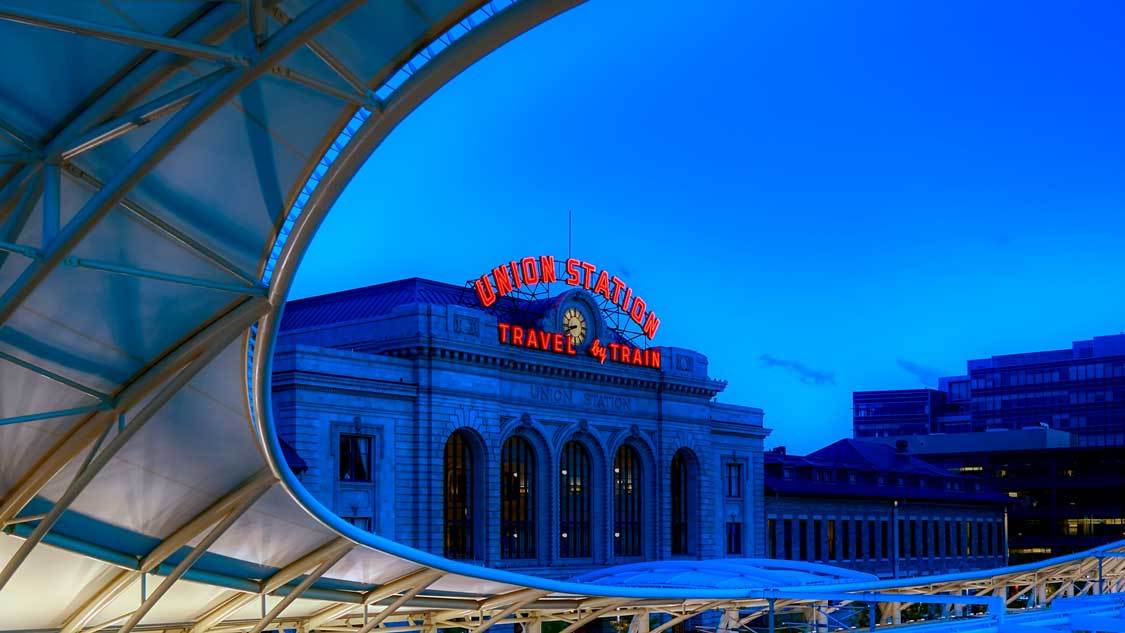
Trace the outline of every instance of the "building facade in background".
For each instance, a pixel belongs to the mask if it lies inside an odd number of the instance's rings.
[[[762,501],[763,415],[760,409],[715,402],[726,383],[710,377],[704,354],[672,347],[639,347],[610,325],[599,288],[587,283],[544,298],[524,299],[498,288],[464,287],[420,279],[405,280],[290,302],[286,308],[274,362],[273,399],[279,434],[308,465],[301,481],[322,503],[356,525],[417,548],[452,558],[552,577],[569,577],[610,564],[656,559],[761,556],[765,551]]]
[[[908,436],[878,439],[890,446],[897,445],[950,473],[961,473],[981,476],[994,488],[1007,494],[1010,500],[1008,522],[1010,562],[1022,563],[1084,550],[1125,538],[1125,450],[1119,447],[1083,445],[1066,432],[1043,428],[1017,430]]]
[[[1125,446],[1125,333],[1074,342],[1069,349],[1013,354],[967,361],[967,375],[940,379],[938,389],[921,389],[854,392],[853,397],[853,435],[859,438],[945,433],[977,432],[1000,429],[1012,430],[1035,426],[1063,430],[1072,434],[1076,445]]]
[[[852,568],[890,579],[1003,566],[1006,560],[1005,509],[1008,498],[990,489],[980,478],[951,473],[885,444],[845,439],[805,456],[787,455],[782,447],[766,453],[765,471],[766,553],[771,558],[809,561]]]

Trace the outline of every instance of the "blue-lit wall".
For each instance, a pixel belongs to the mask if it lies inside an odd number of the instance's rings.
[[[693,457],[687,557],[753,556],[764,553],[762,490],[762,410],[712,401],[726,384],[708,377],[706,356],[690,350],[662,347],[664,370],[630,367],[497,344],[496,318],[485,311],[446,302],[405,302],[373,315],[283,330],[275,356],[273,398],[280,434],[309,465],[301,479],[309,490],[337,513],[408,545],[444,554],[443,498],[444,448],[455,431],[464,430],[474,446],[474,560],[490,566],[513,568],[547,576],[568,577],[606,564],[671,557],[671,460],[683,448]],[[533,448],[536,554],[528,559],[502,559],[499,546],[500,458],[503,441],[512,436],[524,437]],[[592,456],[592,549],[590,557],[565,558],[560,555],[560,457],[564,444],[573,439],[583,442]],[[614,555],[613,459],[624,443],[636,448],[642,464],[642,556],[626,557]],[[374,440],[372,482],[342,482],[339,469],[341,435],[359,435]]]

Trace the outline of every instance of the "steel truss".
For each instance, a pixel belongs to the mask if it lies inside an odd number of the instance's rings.
[[[1125,578],[1125,542],[1043,563],[956,575],[898,581],[767,588],[668,590],[556,582],[444,560],[356,530],[322,510],[306,493],[280,458],[268,405],[271,346],[288,286],[317,225],[356,170],[405,116],[464,68],[517,35],[577,4],[581,0],[473,0],[426,3],[433,16],[411,2],[247,0],[185,4],[183,17],[158,33],[120,8],[114,21],[0,5],[1,26],[45,34],[53,47],[76,40],[130,51],[129,57],[45,128],[21,127],[43,103],[0,104],[0,329],[16,331],[38,318],[78,340],[134,360],[127,378],[90,382],[76,360],[45,346],[4,344],[1,369],[25,374],[48,386],[36,390],[40,410],[3,412],[0,434],[41,433],[47,438],[26,460],[0,438],[0,458],[24,465],[0,493],[0,602],[32,581],[46,551],[77,567],[98,564],[105,572],[72,589],[71,599],[34,605],[43,615],[31,628],[66,633],[149,630],[256,633],[280,628],[345,633],[425,631],[456,627],[481,633],[498,624],[519,623],[527,633],[539,633],[545,621],[563,622],[570,633],[600,618],[628,618],[631,633],[662,633],[708,611],[722,614],[720,630],[771,630],[780,614],[800,613],[821,630],[845,623],[845,613],[868,611],[870,623],[894,627],[912,604],[926,604],[941,630],[994,630],[1064,620],[1078,628],[1096,628],[1121,609]],[[238,422],[221,433],[250,438],[255,450],[239,457],[260,470],[241,481],[232,478],[195,513],[150,540],[140,555],[76,537],[62,526],[81,517],[75,508],[129,462],[121,456],[146,438],[203,423],[187,416],[162,425],[153,421],[177,413],[172,401],[206,401],[227,412],[241,398]],[[269,157],[253,156],[262,195],[285,206],[268,210],[277,220],[254,262],[198,217],[205,214],[161,167],[231,110],[277,137],[281,135],[242,101],[277,84],[338,108],[317,144],[288,150],[301,156],[300,175],[270,178]],[[58,301],[60,275],[79,268],[114,290],[133,290],[139,279],[182,294],[130,294],[112,310],[94,315],[147,342],[155,313],[182,324],[150,349],[114,339],[79,318],[94,307]],[[214,572],[232,550],[224,541],[255,542],[251,518],[273,517],[280,504],[295,504],[301,531],[320,536],[273,567],[256,558],[238,559],[256,571]],[[408,24],[424,21],[373,69],[357,54],[385,24]],[[160,609],[184,601],[176,592],[190,585],[222,588],[215,601],[197,605],[188,620],[167,620]],[[113,211],[148,228],[152,243],[104,233]],[[172,253],[188,253],[220,278],[171,267]],[[112,491],[139,504],[162,501],[139,485]],[[221,141],[199,170],[214,174],[225,168]],[[627,338],[636,334],[618,311],[610,321]],[[247,363],[234,371],[222,362],[238,349]],[[232,225],[245,218],[243,208],[221,208]],[[400,571],[380,581],[365,578],[391,566]],[[2,384],[0,406],[18,398]],[[89,195],[77,201],[65,192],[76,187]],[[158,508],[175,513],[178,499]],[[160,187],[143,190],[158,174]]]

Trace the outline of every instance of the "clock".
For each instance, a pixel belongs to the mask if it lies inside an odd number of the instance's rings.
[[[573,306],[566,309],[563,314],[562,323],[564,334],[570,338],[572,344],[576,347],[582,345],[586,338],[589,327],[587,317],[583,310]]]

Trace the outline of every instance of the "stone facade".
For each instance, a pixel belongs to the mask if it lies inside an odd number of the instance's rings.
[[[672,457],[683,448],[689,459],[687,557],[760,556],[765,552],[762,485],[764,428],[762,410],[714,402],[726,383],[709,377],[706,356],[687,349],[661,347],[662,370],[608,363],[581,354],[569,356],[499,344],[496,314],[465,301],[463,287],[412,279],[289,303],[274,359],[273,400],[279,433],[309,465],[301,479],[312,494],[339,514],[403,544],[443,554],[445,443],[459,430],[471,446],[473,477],[472,562],[554,577],[568,577],[610,564],[672,557]],[[532,447],[535,463],[533,490],[536,550],[534,558],[504,559],[500,551],[500,448],[512,436],[523,437]],[[564,444],[578,440],[591,457],[591,549],[589,557],[565,558],[560,555],[560,462]],[[634,448],[641,461],[641,556],[621,557],[614,555],[614,456],[623,444]],[[373,440],[371,482],[341,481],[340,470],[341,436],[359,436]],[[550,331],[558,310],[550,309],[536,323]],[[607,332],[604,322],[593,325],[594,331]],[[738,477],[737,486],[722,478]]]
[[[1007,558],[1006,508],[1008,497],[988,487],[982,479],[948,472],[885,444],[845,439],[805,456],[788,455],[780,448],[766,454],[765,486],[766,554],[772,558],[812,561],[854,569],[887,578],[914,577],[1005,566]]]

